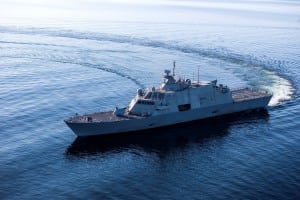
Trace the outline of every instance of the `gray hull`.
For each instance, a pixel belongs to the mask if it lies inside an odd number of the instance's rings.
[[[71,128],[76,135],[82,137],[87,136],[102,135],[120,133],[125,132],[138,131],[148,129],[161,127],[190,121],[203,119],[228,114],[250,110],[262,108],[266,107],[270,100],[271,96],[265,96],[265,97],[230,103],[217,105],[203,108],[192,109],[188,111],[176,112],[163,115],[153,116],[137,119],[129,119],[117,121],[97,122],[71,122],[65,121],[67,125]]]

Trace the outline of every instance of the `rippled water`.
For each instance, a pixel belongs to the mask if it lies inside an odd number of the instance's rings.
[[[89,22],[76,26],[20,26],[4,25],[0,26],[0,105],[0,197],[10,199],[39,198],[122,199],[299,199],[300,177],[300,123],[299,119],[300,29],[291,27],[237,26],[226,25],[158,23],[99,23],[93,24]],[[70,129],[63,123],[63,119],[67,118],[75,113],[87,113],[102,110],[109,110],[116,106],[125,106],[134,95],[137,89],[160,84],[162,70],[172,67],[173,59],[177,62],[176,72],[183,77],[197,79],[193,76],[200,65],[200,78],[206,80],[217,80],[234,88],[249,86],[266,89],[274,93],[267,112],[203,121],[169,129],[142,132],[138,134],[101,137],[90,139],[77,139]]]

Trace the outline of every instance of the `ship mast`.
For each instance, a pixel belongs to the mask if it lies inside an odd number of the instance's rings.
[[[199,82],[199,70],[200,66],[198,66],[198,84]]]
[[[173,77],[175,77],[175,67],[176,61],[174,59],[173,64]]]

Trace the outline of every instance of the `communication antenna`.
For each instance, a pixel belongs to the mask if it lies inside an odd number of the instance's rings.
[[[176,61],[174,59],[173,64],[173,77],[175,77],[175,67]]]
[[[198,84],[199,82],[199,70],[200,66],[198,66]]]
[[[195,81],[194,76],[194,69],[193,71],[193,75],[192,78],[193,76],[192,81],[194,82]]]

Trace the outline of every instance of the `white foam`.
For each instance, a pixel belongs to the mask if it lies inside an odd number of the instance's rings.
[[[273,96],[268,105],[271,106],[276,106],[283,102],[284,101],[289,100],[291,99],[293,94],[294,94],[295,89],[293,88],[292,83],[288,80],[282,77],[281,77],[275,73],[270,71],[266,71],[266,72],[268,75],[268,79],[270,79],[270,81],[271,85],[263,86],[263,88],[268,90],[273,93]]]

